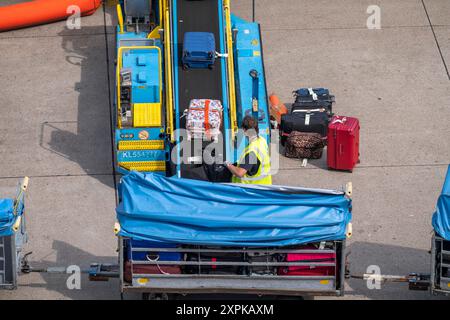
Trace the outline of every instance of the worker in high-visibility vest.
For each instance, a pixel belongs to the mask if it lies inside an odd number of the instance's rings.
[[[236,165],[228,163],[226,164],[232,175],[232,183],[255,184],[259,184],[272,185],[272,177],[270,173],[271,169],[269,149],[266,140],[262,137],[259,136],[258,121],[251,116],[245,116],[242,123],[242,128],[246,137],[249,139],[249,144],[243,151]]]

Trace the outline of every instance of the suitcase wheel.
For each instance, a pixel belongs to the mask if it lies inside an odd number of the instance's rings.
[[[213,70],[214,69],[214,65],[212,64],[211,63],[208,67],[208,69]]]
[[[189,68],[188,64],[183,64],[182,68],[183,66],[183,70],[188,70]]]

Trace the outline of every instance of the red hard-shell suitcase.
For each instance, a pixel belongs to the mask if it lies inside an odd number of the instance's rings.
[[[278,271],[278,275],[305,276],[331,276],[335,275],[335,266],[289,266],[287,267],[280,267]],[[286,258],[286,262],[313,263],[331,263],[336,264],[336,257],[335,253],[288,253]]]
[[[356,118],[339,116],[334,116],[329,125],[327,138],[328,142],[327,151],[327,159],[328,167],[332,169],[352,171],[356,164],[359,163],[359,135],[360,127],[359,120]]]

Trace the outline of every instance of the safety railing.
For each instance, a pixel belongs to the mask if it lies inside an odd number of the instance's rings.
[[[165,90],[166,96],[166,119],[167,117],[166,126],[166,130],[167,134],[170,138],[171,142],[174,142],[173,129],[173,94],[172,71],[172,62],[171,39],[170,11],[168,0],[165,1],[164,24],[164,40],[165,62],[165,72],[166,86]]]
[[[124,291],[138,290],[152,292],[182,292],[186,293],[203,292],[224,292],[233,293],[242,292],[264,294],[274,293],[285,294],[293,294],[308,293],[320,295],[342,295],[344,288],[345,264],[345,241],[328,241],[315,244],[274,248],[216,247],[194,246],[186,246],[155,248],[134,247],[130,241],[121,250],[121,260],[124,264],[123,274],[121,278],[125,280],[122,287]]]
[[[435,235],[432,240],[432,252],[431,250],[432,262],[431,278],[432,292],[435,294],[441,294],[450,295],[450,242],[444,239],[437,235]]]

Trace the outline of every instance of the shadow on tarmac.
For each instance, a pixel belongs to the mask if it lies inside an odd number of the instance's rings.
[[[78,94],[77,118],[71,121],[55,122],[45,122],[41,124],[40,141],[40,146],[46,150],[76,163],[89,175],[97,178],[102,182],[109,181],[100,177],[107,175],[113,175],[112,136],[112,109],[110,95],[110,91],[108,87],[108,70],[114,70],[113,61],[108,62],[109,53],[105,44],[105,30],[103,26],[85,27],[81,29],[84,35],[65,28],[60,34],[62,41],[62,47],[66,53],[66,63],[80,67],[80,81],[73,84],[73,88]],[[108,40],[112,42],[113,38],[110,34]],[[109,49],[114,44],[108,43]],[[105,184],[112,187],[110,182]]]

